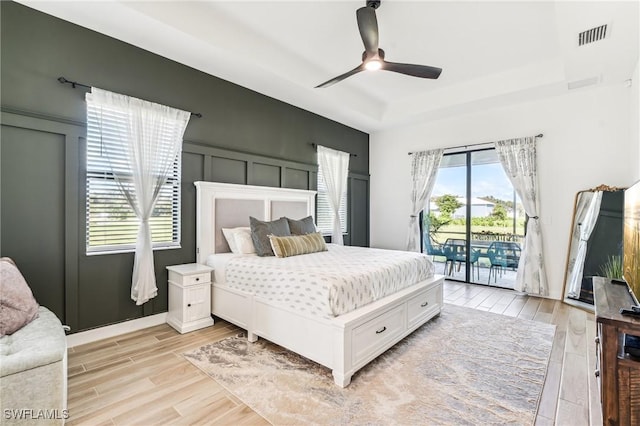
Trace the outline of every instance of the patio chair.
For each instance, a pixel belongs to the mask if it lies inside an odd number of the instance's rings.
[[[521,251],[520,245],[514,242],[494,241],[490,246],[487,252],[491,265],[490,267],[488,279],[488,283],[489,285],[492,272],[494,277],[494,282],[497,282],[497,273],[502,274],[504,268],[510,268],[515,269],[518,267]]]
[[[436,256],[446,257],[446,252],[444,246],[436,242],[434,242],[429,234],[425,234],[424,241],[424,253],[432,256],[432,261],[435,261]],[[444,275],[447,265],[447,261],[444,265],[443,273]]]
[[[425,253],[434,257],[437,256],[445,256],[444,250],[441,244],[434,242],[430,236],[426,235],[424,239],[424,247]]]
[[[448,275],[452,275],[455,263],[458,263],[458,272],[462,264],[467,261],[466,240],[464,239],[457,239],[449,238],[443,246],[446,259],[444,273],[447,269],[447,265],[449,269]],[[474,267],[479,280],[479,266],[478,261],[481,253],[479,251],[472,248],[468,259],[471,266],[472,276],[473,278]]]

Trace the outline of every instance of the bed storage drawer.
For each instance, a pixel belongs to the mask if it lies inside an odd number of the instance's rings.
[[[363,362],[367,362],[374,357],[378,355],[384,343],[392,341],[402,335],[405,330],[405,323],[406,313],[405,304],[402,304],[376,317],[353,329],[352,340],[353,347],[352,354],[352,361],[355,366]]]
[[[436,286],[418,294],[409,299],[407,303],[407,309],[408,327],[410,328],[421,322],[427,317],[440,309],[442,286]]]

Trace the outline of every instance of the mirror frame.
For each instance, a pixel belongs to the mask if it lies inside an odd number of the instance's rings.
[[[602,184],[593,188],[582,190],[577,192],[574,198],[574,207],[571,222],[565,264],[563,283],[562,301],[567,304],[583,309],[590,312],[594,312],[594,306],[576,299],[569,298],[567,295],[567,284],[568,270],[571,252],[572,238],[574,231],[578,199],[581,193],[590,192],[595,192],[599,191],[606,192],[614,192],[623,191],[627,188],[622,187],[618,187]]]

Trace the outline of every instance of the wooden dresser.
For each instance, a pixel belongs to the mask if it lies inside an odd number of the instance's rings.
[[[640,425],[640,361],[632,358],[624,352],[624,333],[640,337],[640,317],[634,317],[624,316],[619,313],[621,307],[628,308],[634,303],[626,285],[612,284],[609,279],[601,278],[593,278],[597,331],[596,343],[597,347],[597,364],[595,373],[598,378],[601,395],[603,421],[604,425]]]

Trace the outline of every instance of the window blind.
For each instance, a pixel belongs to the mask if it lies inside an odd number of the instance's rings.
[[[331,234],[333,227],[333,214],[322,172],[322,169],[319,165],[317,176],[317,185],[316,224],[319,232]],[[340,207],[339,211],[341,228],[343,233],[347,233],[347,191],[344,191],[342,195]]]
[[[136,244],[139,222],[120,185],[127,187],[133,186],[133,181],[125,177],[132,175],[128,160],[125,156],[113,154],[127,150],[110,150],[110,156],[104,155],[111,145],[122,144],[121,132],[125,130],[128,123],[126,114],[121,111],[107,109],[103,107],[99,111],[94,107],[87,105],[87,164],[86,187],[87,191],[86,206],[86,247],[88,253],[94,253],[118,251],[134,251]],[[179,153],[171,167],[169,177],[161,188],[160,193],[149,222],[154,248],[178,247],[180,243],[180,197],[181,156]],[[160,128],[158,134],[159,140],[169,139],[168,129]],[[118,183],[111,170],[116,170],[121,179]],[[101,113],[101,120],[96,119]]]

